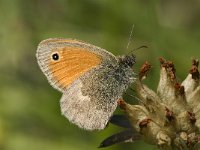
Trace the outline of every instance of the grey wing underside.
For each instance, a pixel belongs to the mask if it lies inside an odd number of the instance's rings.
[[[82,81],[80,79],[75,81],[71,87],[64,93],[63,94],[60,102],[62,114],[69,119],[69,121],[77,125],[81,128],[83,128],[87,130],[93,130],[97,129],[99,130],[104,129],[112,114],[116,108],[118,103],[114,103],[110,106],[108,110],[98,108],[98,105],[94,99],[93,99],[88,95],[83,95],[83,93],[81,89],[83,85]]]

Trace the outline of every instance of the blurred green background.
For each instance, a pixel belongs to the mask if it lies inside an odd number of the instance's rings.
[[[158,82],[159,74],[159,67],[158,58],[162,56],[173,61],[177,69],[177,75],[181,82],[187,74],[191,64],[191,57],[199,58],[200,50],[200,0],[151,0],[92,0],[0,0],[0,105],[0,150],[68,150],[95,150],[103,139],[121,130],[120,128],[111,125],[103,131],[97,132],[90,132],[79,129],[60,114],[59,100],[62,95],[51,87],[37,65],[35,54],[38,43],[43,39],[57,37],[73,38],[83,40],[106,49],[117,55],[126,54],[133,49],[143,45],[149,46],[149,49],[141,49],[134,52],[137,57],[137,63],[135,66],[135,72],[147,59],[153,66],[146,83],[155,90]],[[146,149],[155,150],[156,147],[141,142],[137,142],[132,144],[119,144],[105,149],[110,150],[135,149],[139,150]],[[134,24],[133,37],[127,50],[127,45],[132,25]]]

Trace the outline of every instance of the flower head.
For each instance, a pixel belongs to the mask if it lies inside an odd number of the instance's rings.
[[[176,72],[173,62],[160,58],[160,78],[159,83],[157,88],[157,92],[155,92],[146,85],[141,82],[146,78],[151,66],[148,62],[145,62],[143,66],[141,67],[138,80],[136,82],[136,91],[139,101],[139,105],[131,105],[122,100],[119,101],[119,105],[124,111],[129,120],[132,127],[134,133],[138,133],[143,140],[148,143],[156,145],[161,149],[192,149],[200,147],[200,133],[199,135],[200,127],[200,84],[199,73],[198,69],[199,61],[194,59],[192,62],[192,66],[186,79],[181,83],[177,81],[175,72]]]

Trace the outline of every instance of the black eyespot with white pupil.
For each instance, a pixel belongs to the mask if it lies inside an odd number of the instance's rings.
[[[56,61],[59,60],[59,54],[58,53],[54,53],[53,55],[52,53],[52,59]]]

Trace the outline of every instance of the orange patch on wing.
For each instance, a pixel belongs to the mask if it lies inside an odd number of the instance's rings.
[[[50,70],[52,75],[52,79],[56,81],[57,82],[56,84],[61,88],[65,88],[82,75],[93,68],[100,64],[102,59],[101,56],[100,56],[89,51],[83,48],[73,47],[64,47],[66,48],[58,49],[57,51],[59,55],[59,60],[57,61],[55,61],[51,59],[49,59],[49,70]]]

